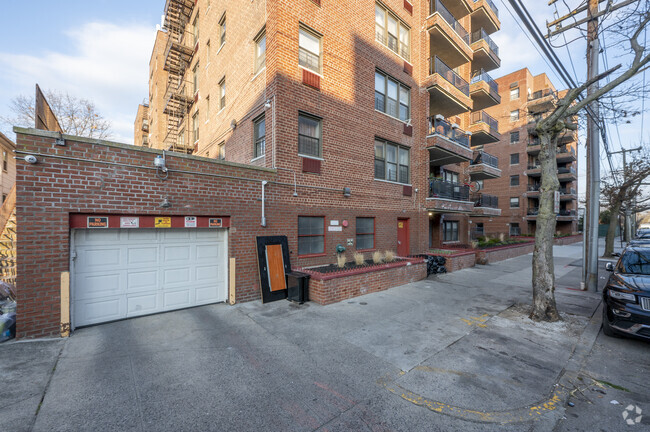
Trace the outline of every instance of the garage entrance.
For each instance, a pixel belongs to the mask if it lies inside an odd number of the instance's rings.
[[[175,229],[72,229],[72,273],[71,299],[72,326],[76,327],[194,306],[225,301],[227,297],[228,270],[227,265],[227,229]]]

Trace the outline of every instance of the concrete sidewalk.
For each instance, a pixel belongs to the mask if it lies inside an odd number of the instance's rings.
[[[580,367],[598,334],[601,318],[592,319],[600,301],[600,294],[577,291],[580,280],[580,267],[568,265],[581,257],[581,250],[574,245],[555,247],[558,304],[566,319],[555,324],[535,324],[527,320],[524,304],[531,301],[531,255],[443,275],[324,307],[310,303],[299,306],[285,301],[263,305],[258,301],[235,306],[213,305],[81,329],[66,341],[0,345],[0,362],[14,366],[2,376],[14,385],[10,400],[0,395],[0,417],[11,419],[12,430],[239,430],[316,430],[425,431],[547,430],[563,415],[567,372]],[[53,372],[59,348],[63,347]]]

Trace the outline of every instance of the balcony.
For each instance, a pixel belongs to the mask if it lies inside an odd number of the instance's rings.
[[[539,196],[541,184],[539,183],[533,183],[527,185],[527,191],[525,195],[528,198],[532,198],[537,199]]]
[[[427,136],[427,146],[430,156],[430,166],[440,166],[454,163],[470,161],[473,157],[473,153],[470,147],[470,135],[461,129],[457,125],[448,123],[441,114],[429,118],[429,128]]]
[[[470,47],[470,36],[467,30],[458,22],[453,13],[448,10],[443,4],[441,0],[430,0],[430,14],[426,20],[425,25],[430,35],[431,54],[443,58],[446,63],[453,68],[461,65],[467,63],[472,60],[472,51]],[[454,2],[448,0],[447,4],[460,3],[459,1]]]
[[[563,201],[573,201],[577,199],[577,192],[575,188],[563,187],[565,188],[560,188],[559,193],[560,191],[560,200]]]
[[[497,105],[501,102],[501,98],[499,94],[498,84],[488,73],[481,69],[472,76],[470,83],[470,95],[473,101],[473,109],[477,111],[493,106]]]
[[[577,179],[577,173],[575,167],[561,167],[557,169],[558,175],[558,179],[560,182],[564,182],[573,181]]]
[[[527,153],[531,155],[538,155],[541,149],[541,146],[539,138],[535,137],[528,137],[526,151],[527,149]]]
[[[454,16],[458,18],[462,18],[472,13],[473,9],[472,0],[441,0],[447,10]],[[433,13],[431,4],[436,3],[435,0],[429,0],[430,8],[430,13]]]
[[[168,115],[168,116],[180,119],[184,117],[193,103],[195,98],[190,94],[190,90],[183,80],[179,78],[169,77],[164,97],[165,103],[163,110],[163,113]]]
[[[528,108],[529,112],[534,113],[540,113],[545,112],[553,108],[557,100],[557,92],[551,89],[546,89],[534,92],[528,99]]]
[[[472,100],[469,96],[469,84],[455,72],[438,57],[429,58],[429,76],[425,82],[425,84],[430,94],[430,106],[435,108],[436,112],[446,117],[448,117],[462,113],[467,112],[472,104]]]
[[[541,166],[537,163],[529,163],[527,167],[526,174],[529,177],[540,177],[541,175]]]
[[[469,129],[472,134],[471,144],[472,146],[481,145],[500,141],[500,135],[498,131],[498,121],[489,115],[485,111],[471,112],[471,121]]]
[[[576,142],[578,139],[577,134],[577,130],[569,130],[567,129],[559,135],[558,136],[557,141],[558,139],[558,144],[564,144],[572,142]]]
[[[557,214],[556,219],[556,220],[561,221],[571,221],[577,219],[577,214],[576,210],[565,209],[561,209],[559,213]]]
[[[484,28],[490,35],[500,29],[499,12],[492,0],[473,0],[474,4],[474,9],[471,15],[471,24],[472,28]]]
[[[498,47],[482,27],[480,30],[476,31],[471,34],[471,47],[473,51],[473,55],[472,66],[474,70],[482,69],[488,71],[500,67],[499,51]]]
[[[501,216],[501,210],[498,205],[498,197],[486,194],[481,193],[479,194],[475,194],[472,196],[472,200],[474,203],[474,209],[471,214],[471,216],[481,217],[482,216],[486,216],[490,217],[495,216]]]
[[[561,146],[563,147],[558,147],[556,155],[556,159],[558,163],[572,162],[576,160],[576,148],[567,146]]]
[[[428,210],[432,211],[436,211],[444,213],[471,213],[474,207],[474,203],[469,200],[469,186],[444,181],[441,179],[433,178],[429,180],[429,192],[426,205]]]
[[[498,158],[483,151],[477,151],[474,155],[474,159],[471,161],[468,169],[471,180],[481,180],[499,178],[501,175],[501,171],[498,167]]]

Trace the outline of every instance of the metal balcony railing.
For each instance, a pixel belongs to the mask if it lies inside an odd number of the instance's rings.
[[[575,148],[571,147],[563,146],[564,147],[559,147],[557,153],[560,154],[570,154],[575,156],[576,154]]]
[[[498,10],[494,3],[490,0],[485,0],[485,1],[490,7],[494,13],[497,17],[498,19],[499,14]],[[478,2],[480,0],[474,0],[474,3]]]
[[[572,174],[576,174],[576,171],[574,167],[561,167],[557,169],[557,173],[560,174],[567,174],[571,173]]]
[[[486,164],[487,165],[498,169],[498,157],[494,156],[483,151],[478,151],[475,155],[474,159],[470,163],[470,165]]]
[[[527,190],[530,192],[535,192],[540,190],[541,184],[536,183],[534,184],[530,184],[527,186]]]
[[[485,81],[488,85],[490,89],[490,94],[496,99],[500,101],[500,97],[499,93],[498,84],[488,73],[482,69],[474,74],[470,81],[471,85],[480,81]]]
[[[430,15],[436,12],[438,12],[466,44],[469,45],[469,41],[470,37],[468,32],[456,19],[450,11],[442,4],[440,0],[429,0],[430,8],[429,13]]]
[[[528,140],[527,146],[539,146],[540,144],[540,142],[539,138],[535,137],[529,137]]]
[[[472,44],[481,40],[485,40],[489,48],[498,59],[499,55],[499,49],[495,42],[494,42],[483,28],[479,29],[471,34],[471,42]]]
[[[559,190],[562,195],[575,195],[576,193],[576,189],[574,188],[560,188]]]
[[[475,207],[492,208],[498,209],[498,197],[496,196],[480,193],[482,194],[477,194],[472,197]]]
[[[529,163],[527,167],[528,170],[539,169],[541,165],[533,163]]]
[[[528,208],[527,213],[527,215],[532,216],[537,216],[539,212],[539,208],[537,207],[531,207],[533,208]]]
[[[576,211],[574,210],[568,210],[564,209],[559,211],[558,216],[574,216],[576,215]]]
[[[469,96],[469,84],[454,71],[441,60],[437,56],[433,56],[435,57],[429,59],[429,75],[438,74],[444,78],[460,91],[467,96]]]
[[[434,178],[429,180],[429,198],[442,198],[460,201],[469,201],[469,186],[449,182]]]
[[[428,135],[440,135],[469,149],[470,143],[470,136],[464,131],[455,125],[452,125],[444,119],[440,118],[441,116],[429,117],[429,128]]]
[[[476,112],[471,112],[471,124],[474,124],[482,122],[487,124],[489,127],[491,132],[498,135],[498,121],[492,117],[484,111],[480,111]]]

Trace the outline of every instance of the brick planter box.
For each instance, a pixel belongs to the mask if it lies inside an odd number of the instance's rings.
[[[567,245],[577,243],[582,241],[583,239],[583,235],[581,234],[575,234],[577,235],[573,235],[564,237],[555,238],[554,240],[554,244],[557,245]]]
[[[487,264],[504,260],[527,254],[532,253],[534,249],[534,242],[530,242],[528,243],[524,243],[486,249],[480,249],[476,251],[476,264]]]
[[[322,305],[332,304],[347,299],[374,292],[382,291],[394,287],[426,278],[426,262],[421,259],[410,259],[406,261],[358,269],[353,269],[332,273],[320,273],[306,269],[298,269],[299,271],[310,274],[311,278],[309,282],[309,296],[310,300]]]
[[[447,269],[447,272],[452,272],[460,270],[467,268],[474,267],[476,263],[476,252],[472,250],[473,251],[459,251],[452,254],[427,253],[427,255],[434,256],[441,256],[446,258],[445,268]]]

